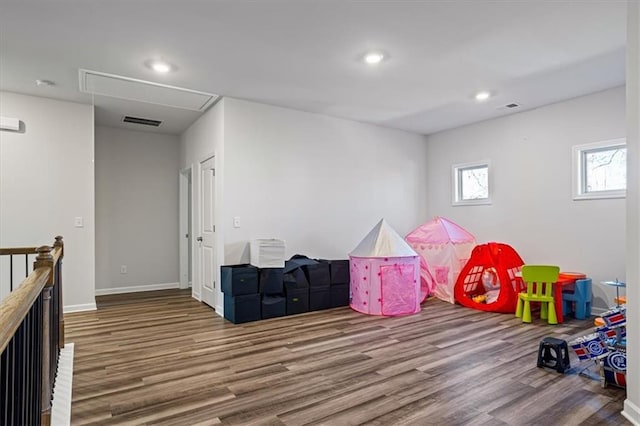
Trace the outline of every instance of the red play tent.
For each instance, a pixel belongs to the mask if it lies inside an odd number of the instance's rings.
[[[493,242],[476,246],[472,252],[470,259],[461,271],[456,282],[454,290],[455,300],[464,306],[485,311],[508,313],[515,313],[518,297],[518,293],[526,288],[518,275],[524,262],[515,250],[507,244]]]

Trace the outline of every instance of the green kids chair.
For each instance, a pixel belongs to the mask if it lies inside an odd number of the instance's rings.
[[[553,293],[553,284],[558,281],[559,272],[560,268],[558,266],[540,265],[523,265],[522,270],[522,278],[527,287],[526,292],[519,293],[515,316],[522,318],[523,322],[532,323],[530,302],[540,302],[541,305],[540,314],[541,319],[547,319],[549,324],[558,324]]]

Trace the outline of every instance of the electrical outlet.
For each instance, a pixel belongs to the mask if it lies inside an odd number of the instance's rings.
[[[83,217],[75,217],[74,222],[74,226],[78,228],[82,228],[84,225],[83,221]]]
[[[126,274],[128,272],[127,269],[127,265],[121,265],[120,269],[120,273],[122,274]]]

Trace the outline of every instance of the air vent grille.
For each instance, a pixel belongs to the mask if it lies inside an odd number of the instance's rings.
[[[504,106],[507,108],[514,108],[519,107],[519,105],[515,103],[511,103]]]
[[[155,127],[159,127],[162,123],[162,121],[144,118],[129,116],[125,116],[122,121],[128,123],[130,123],[142,125]]]

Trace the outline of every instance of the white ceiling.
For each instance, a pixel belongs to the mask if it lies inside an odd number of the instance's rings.
[[[243,0],[193,1],[98,0],[16,1],[0,0],[0,89],[91,104],[91,96],[78,91],[78,68],[83,68],[202,91],[387,126],[425,134],[531,108],[624,84],[626,0],[421,1]],[[200,113],[95,96],[97,124],[117,126],[123,115],[135,115],[165,121],[159,132],[182,133]],[[160,56],[178,67],[169,75],[158,75],[145,66],[146,61]],[[362,64],[361,57],[369,49],[382,49],[389,58],[374,68]],[[471,96],[480,88],[496,93],[490,101],[477,105]],[[36,87],[35,79],[55,80],[55,87]],[[511,110],[503,106],[514,101],[522,107]]]

